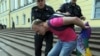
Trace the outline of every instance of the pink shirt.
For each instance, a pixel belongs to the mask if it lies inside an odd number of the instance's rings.
[[[53,34],[57,35],[60,40],[66,42],[72,41],[76,40],[76,34],[74,30],[70,27],[67,28],[61,31],[58,31],[54,29],[51,27],[49,29],[52,33],[53,31]],[[63,21],[62,17],[57,17],[59,18],[54,18],[50,20],[50,23],[52,26],[59,27],[63,25]]]

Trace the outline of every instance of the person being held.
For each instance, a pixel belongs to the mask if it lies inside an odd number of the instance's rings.
[[[53,8],[52,7],[45,4],[45,0],[36,0],[37,6],[35,6],[32,8],[31,15],[31,19],[32,21],[38,18],[39,19],[45,22],[45,21],[49,19],[49,18],[54,12]],[[47,31],[45,35],[41,36],[43,35],[38,35],[36,32],[34,37],[36,38],[34,38],[35,42],[35,56],[41,56],[41,52],[43,51],[41,51],[43,40],[45,40],[46,44],[45,52],[45,56],[47,56],[48,52],[51,50],[53,43],[53,34],[49,31]]]
[[[57,42],[48,54],[47,56],[70,56],[70,55],[72,52],[76,47],[77,39],[76,41],[77,37],[77,36],[73,28],[68,25],[73,24],[74,24],[78,26],[79,26],[84,29],[88,28],[88,26],[85,26],[83,22],[77,17],[73,17],[67,16],[69,17],[61,16],[56,17],[58,16],[54,17],[51,17],[51,19],[45,22],[42,21],[38,19],[33,21],[32,23],[32,27],[33,31],[41,35],[46,35],[44,34],[48,31],[50,31],[55,35],[57,35],[59,40]]]

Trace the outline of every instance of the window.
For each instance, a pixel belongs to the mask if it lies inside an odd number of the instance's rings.
[[[100,0],[95,0],[95,4],[94,13],[94,18],[96,19],[100,19]]]
[[[1,14],[2,12],[2,3],[1,5],[0,3],[1,7],[0,10],[1,8]]]
[[[0,23],[1,25],[1,21],[0,19]]]
[[[21,24],[25,25],[26,21],[26,15],[24,13],[23,18],[23,23]]]
[[[33,4],[36,0],[32,0]]]
[[[1,12],[1,3],[0,5],[0,14]]]
[[[11,26],[13,21],[14,21],[12,16],[11,19]]]
[[[28,24],[30,22],[30,18],[28,18]]]
[[[24,0],[24,5],[27,5],[28,4],[28,0]]]
[[[15,8],[15,0],[11,0],[11,4],[10,4],[11,6],[11,10],[12,12]]]
[[[5,23],[3,18],[2,18],[0,23],[4,25]]]
[[[64,3],[69,2],[71,1],[69,0],[64,0]]]
[[[31,2],[32,4],[32,0],[28,0],[29,5]]]
[[[16,16],[16,25],[20,24],[19,23],[19,18],[20,17]]]
[[[20,0],[21,2],[20,1],[22,7],[23,5],[24,7],[24,0]]]
[[[7,24],[7,18],[5,18],[4,23],[6,26]]]
[[[18,9],[18,0],[15,0],[15,9]]]
[[[5,10],[7,10],[7,1],[5,1]]]
[[[4,12],[4,4],[2,2],[2,12]]]

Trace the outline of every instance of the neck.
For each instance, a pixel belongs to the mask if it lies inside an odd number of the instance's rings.
[[[42,6],[43,7],[39,6],[39,9],[45,9],[45,7],[46,5]]]
[[[76,3],[72,2],[71,3],[74,7]]]

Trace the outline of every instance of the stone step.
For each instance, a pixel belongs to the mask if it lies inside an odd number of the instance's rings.
[[[19,45],[22,44],[25,40],[26,42],[31,42],[34,43],[34,36],[33,35],[35,34],[30,31],[27,32],[26,31],[16,31],[15,33],[13,30],[12,32],[9,31],[9,32],[0,32],[0,38],[2,34],[4,36],[8,37],[9,41],[11,41],[11,40],[15,40],[16,43]],[[90,47],[91,47],[92,52],[95,56],[100,55],[99,53],[100,53],[99,43],[100,43],[100,41],[99,41],[100,39],[99,38],[100,38],[100,34],[97,35],[93,35],[92,33],[91,37],[89,41],[90,42]],[[44,46],[43,46],[42,50],[43,50],[43,53],[45,48],[45,42],[43,42],[43,44]],[[57,39],[57,38],[54,39],[54,45]],[[22,51],[22,50],[20,50],[20,48],[17,48],[18,50]],[[25,46],[25,43],[22,45]],[[27,47],[28,45],[26,45],[27,48],[29,48],[29,47]],[[29,39],[33,39],[33,41]],[[34,45],[33,45],[33,48],[34,48]],[[6,33],[5,35],[4,33]],[[27,41],[26,39],[28,39]],[[13,46],[11,46],[12,48]],[[10,39],[12,39],[10,40]],[[13,37],[14,36],[14,37]],[[16,41],[17,40],[17,41]],[[18,40],[19,40],[19,41]],[[14,42],[14,41],[13,41]],[[18,43],[17,42],[18,42]],[[6,43],[5,43],[6,44]],[[19,44],[18,44],[19,43]],[[10,46],[10,45],[9,45]],[[92,46],[92,47],[91,47]],[[97,46],[98,46],[98,47]],[[15,48],[15,47],[14,47]],[[99,48],[99,49],[98,49]],[[25,52],[24,53],[25,53]]]
[[[15,43],[21,45],[23,45],[29,48],[34,49],[33,47],[35,45],[33,43],[35,42],[32,43],[25,41],[12,38],[4,36],[0,37],[2,38]]]
[[[0,56],[12,56],[7,52],[6,52],[0,47]],[[0,46],[2,45],[0,41]]]
[[[32,30],[30,29],[23,29],[19,30],[13,29],[9,29],[11,30],[0,30],[0,32],[19,32],[17,31],[21,32],[19,31],[24,32],[25,30],[25,32],[29,31],[27,32],[32,32]]]
[[[89,39],[89,43],[94,44],[100,45],[100,39],[91,39],[93,38]]]
[[[41,48],[44,50],[45,48],[46,47]],[[44,42],[44,44],[45,44],[45,43]]]
[[[16,39],[24,40],[27,41],[28,40],[30,42],[30,41],[33,42],[34,39],[34,36],[30,36],[31,35],[15,34],[15,33],[10,33],[10,34],[2,34],[2,35],[6,35],[6,36],[11,37],[13,36],[13,37],[16,37]],[[90,41],[90,43],[99,44],[100,43],[100,40],[98,39],[96,41],[95,39],[92,39],[93,37],[90,38],[91,39]],[[32,37],[32,39],[29,39],[29,37]],[[95,38],[100,36],[97,36],[95,35],[96,36]],[[18,36],[17,38],[16,36]],[[24,38],[22,38],[23,36]],[[94,35],[93,35],[94,36]],[[28,39],[29,39],[29,40]],[[33,40],[32,39],[33,39]],[[92,40],[93,40],[93,41]],[[98,42],[97,42],[98,41]]]
[[[34,32],[33,35],[24,34],[20,33],[0,33],[0,34],[11,35],[17,36],[25,38],[27,38],[27,37],[31,39],[34,39]]]
[[[92,43],[95,44],[99,44],[100,42],[99,40],[90,39],[89,41],[92,45]],[[17,37],[12,35],[8,36],[10,35],[7,36],[10,37],[12,36],[18,38],[16,37],[20,38],[22,37],[17,36]],[[32,43],[34,42],[34,38],[32,41],[30,38],[30,40],[27,41],[29,41],[31,40]],[[56,40],[53,41],[56,42]],[[23,37],[22,40],[24,39]],[[6,35],[6,34],[5,33],[5,35]],[[28,37],[27,36],[27,38],[28,38]],[[25,40],[26,41],[28,40]]]
[[[22,34],[21,36],[17,35],[18,36],[14,35],[6,34],[2,34],[2,36],[4,36],[15,39],[24,41],[32,43],[35,41],[33,41],[34,39],[34,35],[33,38],[29,38],[29,36],[27,36],[27,35],[22,37]]]
[[[0,42],[1,41],[9,45],[10,46],[11,46],[17,49],[18,50],[19,50],[27,54],[29,55],[27,56],[31,56],[34,55],[33,51],[34,53],[34,49],[28,48],[26,46],[15,43],[11,41],[9,41],[6,39],[0,38]]]
[[[96,40],[100,39],[100,34],[98,35],[91,35],[91,39],[96,39]]]
[[[20,30],[16,30],[4,31],[0,31],[1,32],[26,32],[29,33],[27,32],[32,33],[34,32],[30,29],[25,29],[27,30],[23,29],[25,30],[22,29]],[[99,35],[100,37],[100,31],[96,32],[98,31],[92,31],[92,35]],[[78,33],[81,31],[76,31]]]
[[[90,34],[95,35],[99,35],[100,37],[100,31],[96,32],[98,31],[92,31],[92,33]],[[79,34],[80,32],[81,31],[77,31],[75,32]]]
[[[4,42],[4,40],[0,38],[0,48],[1,46],[2,50],[4,50],[11,56],[27,56],[29,54],[23,53],[23,52],[18,50],[12,46],[11,46]],[[9,43],[11,42],[5,41]],[[0,54],[0,56],[1,56],[1,55]]]
[[[8,40],[15,42],[13,41],[23,44],[21,43],[24,43],[25,44],[24,45],[29,43],[25,43],[24,42],[20,41],[17,40],[17,42],[16,39],[13,39],[6,37],[8,39],[10,39]],[[45,42],[43,42],[44,46],[43,46],[42,51],[43,53],[45,49],[44,45],[45,46]],[[34,47],[34,45],[30,46],[33,47]],[[17,35],[16,37],[18,37]],[[9,35],[9,37],[10,37],[10,36]],[[54,44],[55,44],[55,43],[54,42]],[[30,45],[28,45],[28,46],[29,46]]]
[[[28,36],[33,38],[34,33],[23,33],[23,32],[15,32],[13,33],[13,32],[10,32],[10,33],[5,33],[5,34],[14,34],[14,35],[19,35],[23,37],[24,35],[26,36],[27,34]],[[91,38],[93,38],[93,39],[100,39],[100,35],[91,35]],[[16,33],[16,34],[15,34]],[[22,34],[23,34],[23,35]]]
[[[93,50],[100,52],[100,45],[93,44],[89,44],[90,48]]]

